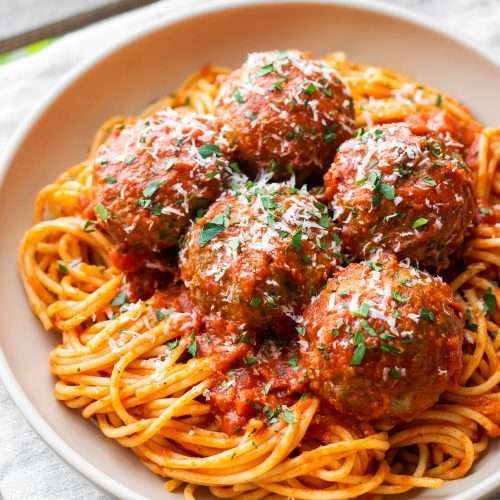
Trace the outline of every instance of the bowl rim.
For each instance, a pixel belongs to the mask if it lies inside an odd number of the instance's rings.
[[[40,118],[59,96],[86,72],[115,52],[148,35],[184,20],[197,16],[252,6],[321,5],[346,7],[383,15],[395,19],[402,20],[437,33],[474,52],[478,56],[500,69],[500,61],[490,49],[462,34],[458,34],[441,25],[429,17],[400,6],[375,0],[198,0],[195,4],[183,5],[175,12],[170,11],[160,18],[150,22],[110,43],[73,67],[53,87],[32,109],[18,126],[8,141],[0,158],[0,189],[2,188],[5,177],[20,145]],[[100,489],[113,496],[127,500],[147,500],[146,498],[100,470],[84,458],[61,438],[35,408],[18,382],[0,344],[0,377],[8,393],[29,424],[51,449],[55,451],[65,462]],[[498,472],[469,489],[454,496],[453,500],[472,500],[481,498],[494,492],[500,485],[500,469]]]

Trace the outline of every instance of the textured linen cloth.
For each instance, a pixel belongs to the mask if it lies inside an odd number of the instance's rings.
[[[79,62],[138,27],[170,15],[179,7],[197,3],[204,0],[166,0],[95,24],[60,38],[42,52],[0,67],[0,154],[15,128],[45,93]],[[28,425],[0,382],[0,500],[105,500],[109,498],[56,455]],[[500,60],[500,0],[386,0],[386,3],[397,4],[428,15],[453,31],[483,44]],[[500,500],[500,493],[493,497]]]

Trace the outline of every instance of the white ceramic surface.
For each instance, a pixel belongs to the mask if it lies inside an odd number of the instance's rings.
[[[320,54],[333,50],[344,50],[351,59],[390,67],[443,89],[462,100],[487,124],[499,123],[498,90],[500,86],[500,67],[483,52],[443,32],[439,28],[399,9],[366,1],[319,1],[311,3],[292,1],[216,1],[176,15],[160,25],[139,28],[136,34],[78,68],[44,100],[18,131],[0,161],[0,172],[3,178],[0,194],[0,374],[10,393],[31,424],[54,449],[78,470],[110,493],[124,499],[167,498],[162,481],[145,469],[132,453],[105,439],[96,428],[55,400],[52,395],[53,379],[47,371],[47,355],[57,341],[57,334],[44,332],[27,305],[16,268],[17,248],[23,233],[32,221],[32,201],[37,191],[69,166],[85,157],[93,134],[102,121],[113,114],[136,112],[156,98],[174,89],[186,75],[207,63],[237,66],[248,52],[273,48],[300,48]],[[500,487],[500,442],[495,442],[466,478],[449,483],[441,490],[412,493],[404,498],[469,500],[483,497]]]

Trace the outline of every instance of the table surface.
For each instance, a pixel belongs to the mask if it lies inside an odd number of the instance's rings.
[[[98,47],[97,40],[99,44],[111,42],[116,30],[126,32],[127,27],[137,22],[148,22],[177,5],[204,0],[170,0],[151,5],[87,28],[53,44],[51,48],[17,62],[0,66],[0,152],[20,120],[29,112],[39,99],[39,95],[46,92],[72,67]],[[0,383],[0,500],[105,500],[109,498],[59,458],[35,433],[26,422]],[[450,29],[485,45],[500,61],[500,0],[384,0],[388,3],[397,4],[430,16]],[[50,24],[51,20],[66,19],[87,8],[99,8],[124,2],[105,0],[0,0],[0,41],[33,28],[33,24]],[[68,49],[64,52],[61,47],[65,42]],[[491,498],[500,499],[500,493]],[[61,50],[53,47],[59,43]],[[59,54],[55,59],[51,54]]]
[[[1,0],[0,5],[0,53],[9,51],[44,38],[57,36],[81,27],[96,21],[125,11],[152,3],[157,0],[26,0]]]

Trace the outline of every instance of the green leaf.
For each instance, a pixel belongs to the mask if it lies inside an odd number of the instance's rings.
[[[299,228],[292,237],[292,244],[296,252],[300,252],[301,251],[302,243],[302,232]]]
[[[483,297],[484,303],[484,308],[486,312],[492,315],[495,314],[496,310],[496,298],[491,287],[489,287],[486,291]]]
[[[167,342],[167,346],[169,350],[173,350],[177,348],[178,347],[180,342],[178,337],[175,339],[169,342]]]
[[[144,188],[143,192],[143,196],[146,198],[150,198],[156,193],[162,183],[159,181],[152,181]]]
[[[389,184],[382,183],[381,185],[380,183],[380,192],[386,199],[391,201],[394,200],[395,196],[395,187]]]
[[[303,91],[309,95],[313,94],[317,89],[316,85],[312,82],[307,85],[307,87]]]
[[[245,103],[244,102],[244,99],[242,95],[240,90],[238,88],[234,93],[234,97],[237,102],[241,104]]]
[[[393,299],[402,304],[408,302],[410,297],[406,295],[402,295],[400,291],[398,290],[396,290],[392,295]]]
[[[337,136],[337,135],[334,129],[328,126],[324,135],[324,140],[326,144],[330,144],[334,142]]]
[[[107,175],[105,178],[105,182],[108,184],[113,184],[117,183],[117,179],[111,175]]]
[[[284,408],[283,406],[283,416],[285,421],[289,424],[295,424],[296,422],[296,420],[294,412],[292,410],[285,406]]]
[[[372,260],[370,261],[368,261],[368,265],[373,271],[377,271],[377,272],[381,271],[382,267],[380,263]]]
[[[291,357],[293,358],[289,358],[288,363],[294,370],[298,370],[298,357]]]
[[[162,311],[161,309],[157,309],[153,312],[155,312],[156,319],[159,321],[162,321],[166,316]]]
[[[94,222],[90,220],[86,220],[83,227],[84,232],[90,233],[95,231],[94,224]]]
[[[427,225],[429,221],[428,220],[427,218],[422,217],[417,219],[413,222],[412,227],[414,229],[418,229],[422,228]]]
[[[320,219],[319,221],[319,225],[325,229],[328,229],[330,226],[330,220],[328,214],[326,212],[322,214]]]
[[[256,364],[257,360],[258,359],[254,356],[248,356],[244,358],[244,362],[247,366],[251,366],[255,364]]]
[[[190,337],[191,339],[191,341],[189,345],[188,346],[187,350],[192,357],[195,358],[197,354],[197,344],[196,340],[195,335],[193,332]]]
[[[58,270],[61,274],[65,275],[68,274],[68,269],[66,265],[63,261],[58,261]]]
[[[225,230],[225,226],[223,224],[219,224],[212,222],[207,222],[203,227],[199,239],[200,246],[204,246],[219,234]]]
[[[260,70],[257,72],[257,76],[264,76],[269,74],[275,71],[274,65],[273,63],[269,63],[269,64],[262,66]]]
[[[381,350],[385,352],[399,354],[403,352],[401,349],[391,344],[385,343],[381,343],[380,348]]]
[[[222,156],[222,154],[218,145],[214,144],[205,144],[197,149],[202,158],[206,159],[207,158],[213,155],[217,156],[218,157]]]
[[[427,176],[423,178],[424,185],[425,184],[429,186],[434,187],[438,184],[437,183],[432,177],[428,176]]]
[[[371,336],[376,336],[376,331],[366,320],[362,320],[360,323],[362,328]]]
[[[125,157],[124,161],[126,165],[130,165],[136,160],[136,156],[130,154]]]
[[[364,302],[358,310],[353,312],[352,314],[356,317],[362,318],[366,318],[368,317],[369,309],[369,304],[365,302]]]
[[[262,299],[261,298],[257,296],[253,296],[250,301],[249,303],[251,307],[257,307],[262,303]]]
[[[95,213],[104,221],[108,220],[109,218],[109,214],[107,210],[102,204],[99,203],[95,205]]]
[[[428,320],[429,321],[434,321],[435,319],[435,314],[431,311],[426,308],[421,308],[420,311],[420,316],[423,318]]]
[[[350,363],[351,366],[359,366],[362,362],[364,358],[366,351],[366,345],[365,340],[363,334],[358,330],[353,337],[353,341],[356,347],[351,358]]]
[[[111,303],[112,306],[122,306],[127,300],[127,294],[125,291],[121,291],[120,293],[115,296]]]

